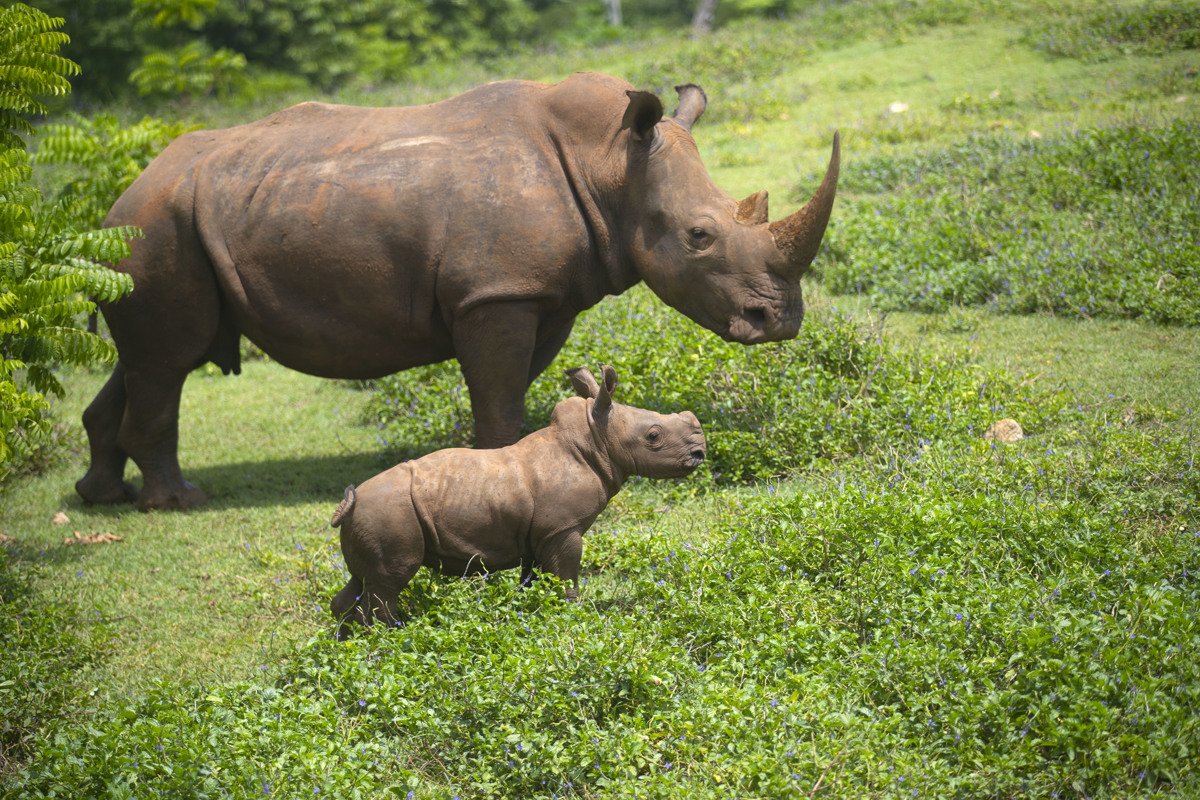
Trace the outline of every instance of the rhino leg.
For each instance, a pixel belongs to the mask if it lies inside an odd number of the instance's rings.
[[[569,337],[575,320],[572,315],[566,322],[550,328],[546,334],[541,337],[532,355],[526,387],[531,386],[534,381],[550,365],[561,350]]]
[[[543,570],[565,581],[569,581],[570,585],[566,588],[565,593],[568,600],[574,601],[578,599],[579,576],[582,552],[582,531],[572,530],[554,537],[541,547],[540,559]]]
[[[368,624],[365,614],[365,609],[361,603],[363,592],[363,581],[352,576],[343,589],[335,595],[331,602],[330,609],[338,625],[335,636],[341,642],[350,637],[350,627],[349,623],[356,622],[362,625]]]
[[[166,369],[136,369],[129,367],[126,376],[127,396],[125,414],[119,433],[119,444],[138,465],[144,475],[144,485],[138,497],[139,510],[164,509],[184,509],[203,504],[208,498],[204,492],[183,478],[178,459],[178,422],[181,393],[188,372]]]
[[[498,448],[514,443],[519,439],[524,413],[524,402],[533,355],[536,345],[539,316],[536,304],[529,302],[501,302],[475,307],[454,321],[453,332],[455,352],[469,390],[478,448]]]
[[[101,504],[135,501],[137,493],[133,486],[122,479],[129,455],[118,445],[118,433],[126,405],[125,366],[119,361],[108,380],[83,414],[83,423],[88,436],[91,460],[87,474],[75,484],[76,491],[86,502]]]

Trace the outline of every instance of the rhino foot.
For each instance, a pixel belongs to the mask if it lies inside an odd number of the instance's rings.
[[[209,497],[202,489],[184,480],[179,488],[166,491],[155,491],[148,489],[143,489],[137,500],[137,506],[140,511],[159,510],[183,510],[203,505],[208,502]]]
[[[138,500],[138,492],[132,484],[118,479],[104,478],[90,472],[74,484],[76,491],[85,502],[91,504],[112,504],[132,502]]]

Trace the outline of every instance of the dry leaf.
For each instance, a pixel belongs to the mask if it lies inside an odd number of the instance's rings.
[[[895,101],[889,105],[888,109],[890,113],[895,114],[903,113],[909,110],[908,104],[900,101]]]
[[[70,520],[68,516],[64,512],[60,511],[53,516],[51,522],[55,525],[60,525],[67,524]]]
[[[12,544],[15,544],[17,540],[3,532],[0,532],[0,546]]]
[[[63,544],[97,544],[123,541],[123,537],[106,532],[90,532],[85,534],[75,530],[72,537],[63,538]]]

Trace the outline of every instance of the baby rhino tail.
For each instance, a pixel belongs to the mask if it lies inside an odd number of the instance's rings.
[[[353,508],[356,500],[355,485],[350,485],[346,488],[344,497],[337,507],[331,519],[331,527],[339,527],[346,516]]]

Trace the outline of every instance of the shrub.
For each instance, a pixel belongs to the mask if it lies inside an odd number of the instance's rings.
[[[11,774],[32,752],[37,733],[44,728],[75,716],[86,693],[87,670],[103,655],[107,631],[102,622],[81,622],[77,609],[39,597],[32,589],[30,577],[10,562],[8,551],[0,545],[0,651],[5,655],[0,661],[0,776]]]
[[[141,173],[149,162],[172,140],[189,129],[184,123],[169,123],[148,117],[130,126],[122,126],[115,115],[101,114],[91,118],[74,115],[72,124],[51,124],[43,128],[34,160],[35,164],[69,165],[75,175],[63,183],[58,197],[70,200],[80,227],[99,227],[113,204]]]
[[[527,420],[533,429],[547,424],[553,405],[570,392],[562,372],[570,366],[612,364],[620,375],[619,402],[666,412],[691,409],[704,424],[710,445],[708,466],[719,483],[768,478],[885,447],[981,433],[996,417],[1017,416],[1035,428],[1043,414],[1009,378],[948,357],[895,352],[868,331],[840,315],[809,315],[796,341],[752,347],[722,341],[664,305],[642,286],[620,298],[608,300],[579,317],[570,340],[550,368],[534,383],[527,397]],[[381,425],[383,443],[405,457],[433,448],[467,444],[472,430],[468,395],[456,365],[452,362],[403,372],[380,381],[369,413]]]
[[[1018,312],[1044,310],[1085,316],[1102,315],[1141,317],[1164,323],[1200,324],[1200,210],[1191,199],[1200,176],[1200,131],[1195,122],[1181,121],[1162,127],[1130,127],[1085,130],[1054,140],[1019,142],[997,135],[974,137],[945,151],[869,158],[847,169],[847,191],[879,194],[845,201],[831,222],[826,256],[817,265],[829,291],[869,293],[884,308],[942,311],[956,304],[992,304],[1000,310]]]
[[[48,737],[28,770],[15,778],[27,793],[263,796],[553,797],[615,794],[640,797],[783,797],[820,790],[828,796],[1120,796],[1157,792],[1187,796],[1200,788],[1190,761],[1200,742],[1200,663],[1192,656],[1200,644],[1200,473],[1194,468],[1194,445],[1163,425],[1106,427],[1064,410],[1050,430],[1015,447],[933,445],[821,470],[800,489],[716,498],[705,526],[608,518],[586,543],[583,601],[569,604],[551,579],[521,592],[514,574],[464,580],[420,575],[402,598],[411,623],[344,643],[311,641],[261,681],[193,688],[166,686],[143,699],[103,709],[85,729],[64,727]]]
[[[46,202],[31,184],[31,165],[20,136],[34,132],[26,117],[45,110],[36,96],[63,94],[70,89],[65,76],[77,71],[75,65],[56,54],[66,37],[57,30],[63,22],[19,3],[0,12],[0,122],[0,398],[0,482],[45,444],[49,432],[44,395],[63,391],[51,368],[58,363],[83,364],[115,357],[110,344],[74,326],[77,319],[96,308],[90,296],[112,301],[130,291],[131,281],[97,262],[115,261],[127,255],[132,229],[85,230],[74,225],[86,200],[66,198],[54,203]]]
[[[1159,54],[1175,50],[1200,48],[1200,3],[1195,0],[1145,0],[1141,2],[1104,4],[1088,13],[1061,14],[1053,15],[1049,23],[1043,18],[1036,28],[1027,28],[1023,40],[1034,48],[1055,56],[1074,58],[1086,61],[1101,61],[1132,54]]]

